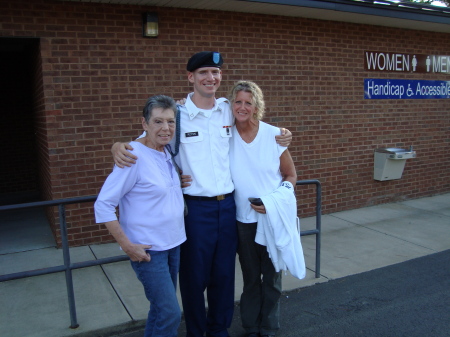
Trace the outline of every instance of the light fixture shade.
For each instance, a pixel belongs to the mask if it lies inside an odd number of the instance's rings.
[[[143,16],[143,37],[157,37],[159,32],[158,27],[158,17],[157,13],[144,13]]]

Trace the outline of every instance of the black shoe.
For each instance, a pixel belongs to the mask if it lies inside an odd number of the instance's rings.
[[[253,332],[254,333],[250,333],[245,336],[247,337],[260,337],[259,333]]]

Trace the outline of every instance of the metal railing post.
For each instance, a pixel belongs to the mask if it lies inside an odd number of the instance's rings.
[[[315,278],[320,278],[320,260],[321,254],[320,256],[321,246],[321,205],[322,201],[321,198],[322,192],[321,185],[320,181],[316,180],[300,180],[296,182],[296,186],[302,185],[306,185],[315,184],[316,186],[316,227],[314,230],[302,231],[300,233],[301,236],[316,235],[316,244],[315,265]]]
[[[320,278],[320,270],[321,266],[320,263],[321,241],[321,206],[322,202],[321,198],[322,192],[321,185],[319,181],[316,181],[316,228],[318,231],[316,235],[316,267],[315,276],[316,278]]]
[[[77,320],[73,282],[69,249],[67,228],[66,224],[65,205],[60,203],[58,206],[59,214],[62,243],[65,272],[66,284],[68,299],[71,323],[70,328],[74,329],[79,327]]]

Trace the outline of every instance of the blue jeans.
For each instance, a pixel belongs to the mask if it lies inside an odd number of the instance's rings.
[[[151,257],[151,262],[135,262],[131,261],[132,268],[143,285],[146,297],[150,302],[150,308],[145,330],[145,337],[176,337],[178,328],[181,320],[181,312],[176,295],[177,279],[177,275],[179,270],[180,256],[180,246],[164,251],[158,251],[148,250]]]

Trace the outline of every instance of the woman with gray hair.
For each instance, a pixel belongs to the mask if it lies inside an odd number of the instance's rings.
[[[97,223],[104,223],[122,249],[130,258],[132,267],[143,286],[147,298],[151,303],[145,330],[145,336],[159,337],[164,336],[176,337],[181,315],[176,293],[177,279],[180,257],[180,244],[186,240],[184,225],[184,204],[179,177],[166,146],[174,136],[177,108],[173,99],[167,96],[161,95],[149,98],[143,110],[142,125],[146,132],[145,136],[131,143],[135,150],[131,151],[141,159],[135,165],[121,169],[116,166],[106,180],[95,203],[95,215]],[[118,205],[120,210],[120,220],[118,220],[115,212]]]

